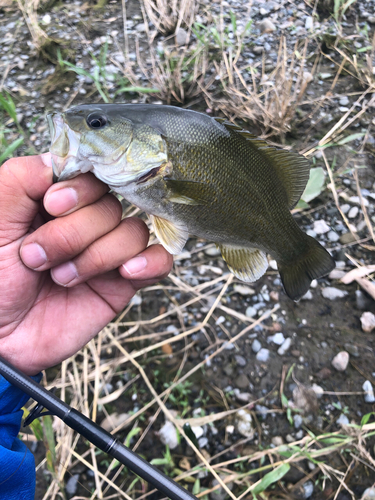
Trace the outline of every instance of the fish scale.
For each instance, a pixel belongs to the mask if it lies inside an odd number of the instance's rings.
[[[295,153],[275,148],[232,123],[200,113],[170,106],[121,104],[109,105],[79,105],[61,114],[49,116],[55,177],[62,181],[89,170],[112,189],[149,214],[157,236],[166,249],[175,254],[180,253],[190,234],[215,242],[232,272],[242,281],[253,282],[266,272],[268,265],[266,254],[270,254],[277,262],[284,288],[290,298],[297,300],[307,291],[312,280],[324,275],[334,269],[334,260],[320,244],[301,230],[290,213],[302,194],[309,176],[309,167],[307,159]],[[61,135],[61,121],[64,121],[65,135]]]

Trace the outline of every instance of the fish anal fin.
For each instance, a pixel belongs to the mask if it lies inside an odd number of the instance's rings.
[[[251,143],[251,145],[273,165],[280,181],[283,185],[286,191],[289,210],[294,208],[303,193],[309,179],[310,165],[308,159],[302,155],[272,146],[265,141],[257,137],[233,123],[219,119],[215,119],[220,123],[229,131],[240,135]]]
[[[172,202],[181,204],[194,205],[206,205],[210,203],[214,197],[215,193],[213,188],[207,184],[199,182],[167,179],[165,181],[168,190],[167,199]]]
[[[223,258],[226,262],[229,268],[234,275],[241,280],[247,282],[253,282],[259,279],[266,271],[268,267],[268,260],[264,251],[254,248],[241,248],[228,245],[219,244],[217,245],[221,252]]]
[[[149,217],[153,225],[154,230],[157,237],[166,250],[173,255],[180,254],[189,236],[187,229],[182,225],[178,225],[172,222],[158,216],[150,215]]]

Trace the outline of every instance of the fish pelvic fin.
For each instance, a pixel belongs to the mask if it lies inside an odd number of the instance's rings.
[[[298,301],[308,290],[312,280],[317,279],[329,273],[335,266],[335,261],[325,248],[313,238],[306,235],[308,239],[308,250],[302,254],[300,258],[295,259],[293,262],[286,264],[278,262],[279,271],[286,294],[293,300]]]
[[[182,250],[189,236],[189,234],[185,226],[176,224],[163,218],[152,215],[148,215],[151,221],[156,235],[160,242],[164,247],[167,251],[173,255],[178,255]]]
[[[220,250],[223,258],[226,262],[231,272],[239,279],[245,282],[253,282],[259,279],[266,271],[268,267],[268,261],[265,252],[255,248],[241,248],[228,245],[219,244],[217,245]]]
[[[215,118],[215,120],[222,124],[226,129],[240,135],[244,138],[264,157],[272,164],[277,174],[279,179],[286,191],[288,207],[290,210],[294,208],[303,193],[309,179],[310,165],[309,160],[302,155],[272,146],[265,141],[252,134],[238,126],[221,118]]]

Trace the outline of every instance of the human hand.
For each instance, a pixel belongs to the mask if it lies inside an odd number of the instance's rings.
[[[36,156],[11,159],[0,167],[0,354],[27,374],[33,375],[46,368],[57,364],[79,350],[122,310],[137,290],[158,281],[169,273],[173,259],[160,244],[147,247],[149,234],[146,225],[140,219],[130,218],[121,221],[121,203],[108,192],[108,187],[90,174],[81,175],[73,179],[52,185],[52,169],[43,164],[50,162],[50,155]]]

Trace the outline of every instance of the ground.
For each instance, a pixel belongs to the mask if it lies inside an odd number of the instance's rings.
[[[362,313],[375,313],[372,274],[346,284],[340,280],[352,269],[373,264],[375,209],[374,135],[375,85],[375,1],[351,2],[266,2],[224,1],[204,5],[191,1],[185,15],[169,16],[150,11],[151,2],[41,2],[36,12],[31,2],[19,2],[23,17],[14,2],[0,0],[0,64],[4,76],[0,82],[0,163],[12,154],[32,154],[48,150],[49,136],[44,117],[46,111],[65,109],[73,104],[96,102],[149,102],[168,103],[223,116],[283,147],[291,147],[311,158],[313,168],[321,167],[325,173],[323,185],[293,211],[298,224],[331,252],[337,264],[334,273],[313,283],[307,295],[297,303],[286,297],[273,261],[262,279],[248,286],[233,278],[211,242],[190,238],[182,254],[176,257],[173,273],[159,285],[141,291],[123,313],[101,333],[92,345],[47,374],[48,386],[64,387],[66,401],[101,423],[145,457],[199,496],[218,500],[231,497],[213,477],[214,469],[227,484],[233,498],[263,498],[360,499],[367,488],[374,488],[374,403],[365,401],[363,383],[375,384],[375,333],[361,328]],[[102,453],[96,453],[58,421],[53,422],[57,446],[51,441],[33,443],[34,436],[27,437],[38,464],[36,498],[108,498],[157,499],[163,497]],[[186,421],[193,429],[200,450],[194,452],[183,436]],[[57,455],[46,464],[46,447]],[[331,363],[343,351],[341,366]],[[124,203],[126,214],[138,212]],[[155,402],[153,390],[164,400]]]

